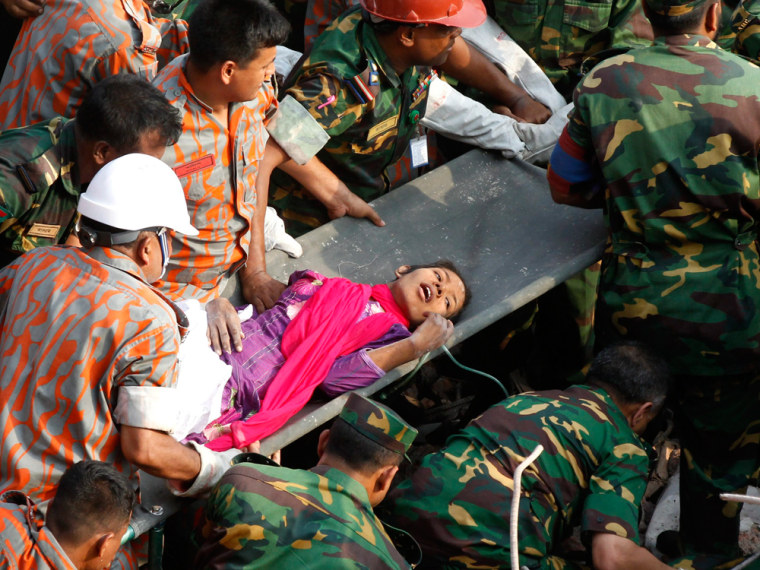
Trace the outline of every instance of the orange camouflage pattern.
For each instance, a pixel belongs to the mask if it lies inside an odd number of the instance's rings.
[[[308,0],[305,14],[304,29],[304,50],[306,54],[310,52],[314,42],[325,29],[348,9],[359,4],[359,0]]]
[[[25,20],[0,83],[0,130],[24,126],[59,116],[72,118],[87,92],[99,81],[111,75],[124,72],[138,74],[151,81],[159,69],[188,48],[187,27],[185,21],[154,18],[145,4],[139,0],[47,0],[42,15]]]
[[[0,568],[7,569],[22,568],[26,570],[46,570],[52,568],[59,570],[73,570],[77,569],[48,528],[44,526],[44,519],[41,512],[29,499],[19,492],[9,492],[0,496]]]
[[[184,187],[191,222],[199,231],[198,237],[172,233],[172,254],[164,278],[157,285],[170,299],[194,298],[204,303],[218,297],[229,279],[247,259],[252,222],[256,203],[255,185],[259,161],[263,156],[268,136],[265,127],[269,117],[277,110],[276,90],[272,84],[265,81],[254,100],[230,105],[228,123],[224,125],[212,114],[212,110],[195,96],[184,72],[185,56],[181,56],[167,66],[154,80],[154,84],[183,115],[183,131],[177,143],[166,150],[162,160],[174,169]]]
[[[162,299],[159,293],[144,282],[139,268],[129,257],[109,248],[82,249],[63,246],[51,246],[30,251],[0,272],[0,399],[4,404],[0,410],[0,491],[20,490],[38,504],[52,498],[61,475],[72,464],[85,458],[107,462],[135,479],[136,468],[128,463],[121,450],[116,409],[120,388],[127,386],[174,386],[180,337],[178,322],[187,323],[183,314]]]

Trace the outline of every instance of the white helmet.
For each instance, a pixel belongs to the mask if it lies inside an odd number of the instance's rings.
[[[157,227],[165,227],[186,235],[195,236],[199,232],[190,222],[183,188],[173,170],[159,159],[148,155],[133,153],[116,158],[105,165],[96,173],[85,192],[80,196],[77,211],[87,218],[114,228],[131,231]]]

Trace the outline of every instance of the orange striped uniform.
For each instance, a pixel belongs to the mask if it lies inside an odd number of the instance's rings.
[[[277,110],[276,90],[271,83],[265,81],[254,100],[230,105],[228,125],[221,124],[212,114],[211,109],[196,97],[184,74],[185,56],[180,56],[159,73],[153,83],[183,115],[183,131],[177,143],[167,149],[163,157],[164,162],[173,167],[184,187],[191,223],[200,231],[198,236],[189,236],[172,233],[172,254],[164,278],[156,285],[172,299],[193,298],[206,302],[218,297],[229,279],[246,262],[250,240],[251,225],[256,203],[255,186],[259,161],[263,155],[268,137],[265,126],[269,119]]]
[[[0,491],[20,490],[39,504],[52,498],[61,475],[67,467],[85,458],[108,462],[135,479],[135,468],[127,462],[121,450],[118,427],[123,418],[129,417],[131,426],[142,427],[139,405],[124,405],[125,391],[174,385],[177,372],[177,353],[180,341],[177,319],[186,324],[186,318],[143,281],[142,273],[132,259],[112,249],[96,247],[88,250],[63,246],[50,246],[29,251],[0,272],[0,401],[4,403],[0,409]]]
[[[108,76],[122,72],[138,74],[152,80],[159,68],[178,55],[188,50],[187,27],[185,21],[154,18],[142,0],[47,0],[42,15],[25,20],[0,83],[0,130],[28,125],[60,116],[72,118],[91,86]]]
[[[52,569],[59,570],[77,570],[75,566],[48,528],[44,526],[43,516],[34,504],[20,492],[8,492],[0,497],[0,568],[34,570]]]

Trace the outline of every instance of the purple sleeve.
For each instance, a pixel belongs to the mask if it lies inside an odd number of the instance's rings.
[[[378,367],[366,353],[370,350],[383,347],[408,337],[412,334],[400,324],[394,324],[384,335],[355,352],[339,358],[334,363],[320,387],[329,396],[335,396],[341,393],[370,385],[385,374],[385,371]]]

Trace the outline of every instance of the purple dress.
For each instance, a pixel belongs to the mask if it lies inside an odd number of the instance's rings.
[[[294,272],[290,277],[288,286],[273,307],[242,322],[242,328],[244,335],[242,352],[223,353],[220,358],[232,367],[231,377],[225,388],[222,401],[222,417],[213,424],[227,425],[236,420],[243,420],[259,410],[269,385],[285,361],[281,348],[281,341],[287,326],[307,301],[318,289],[325,277],[318,273],[307,270]],[[355,352],[338,358],[319,387],[330,396],[370,385],[386,373],[371,360],[367,354],[369,350],[386,346],[410,336],[410,332],[401,324],[394,324],[383,336]],[[358,320],[382,311],[378,302],[370,299]]]

